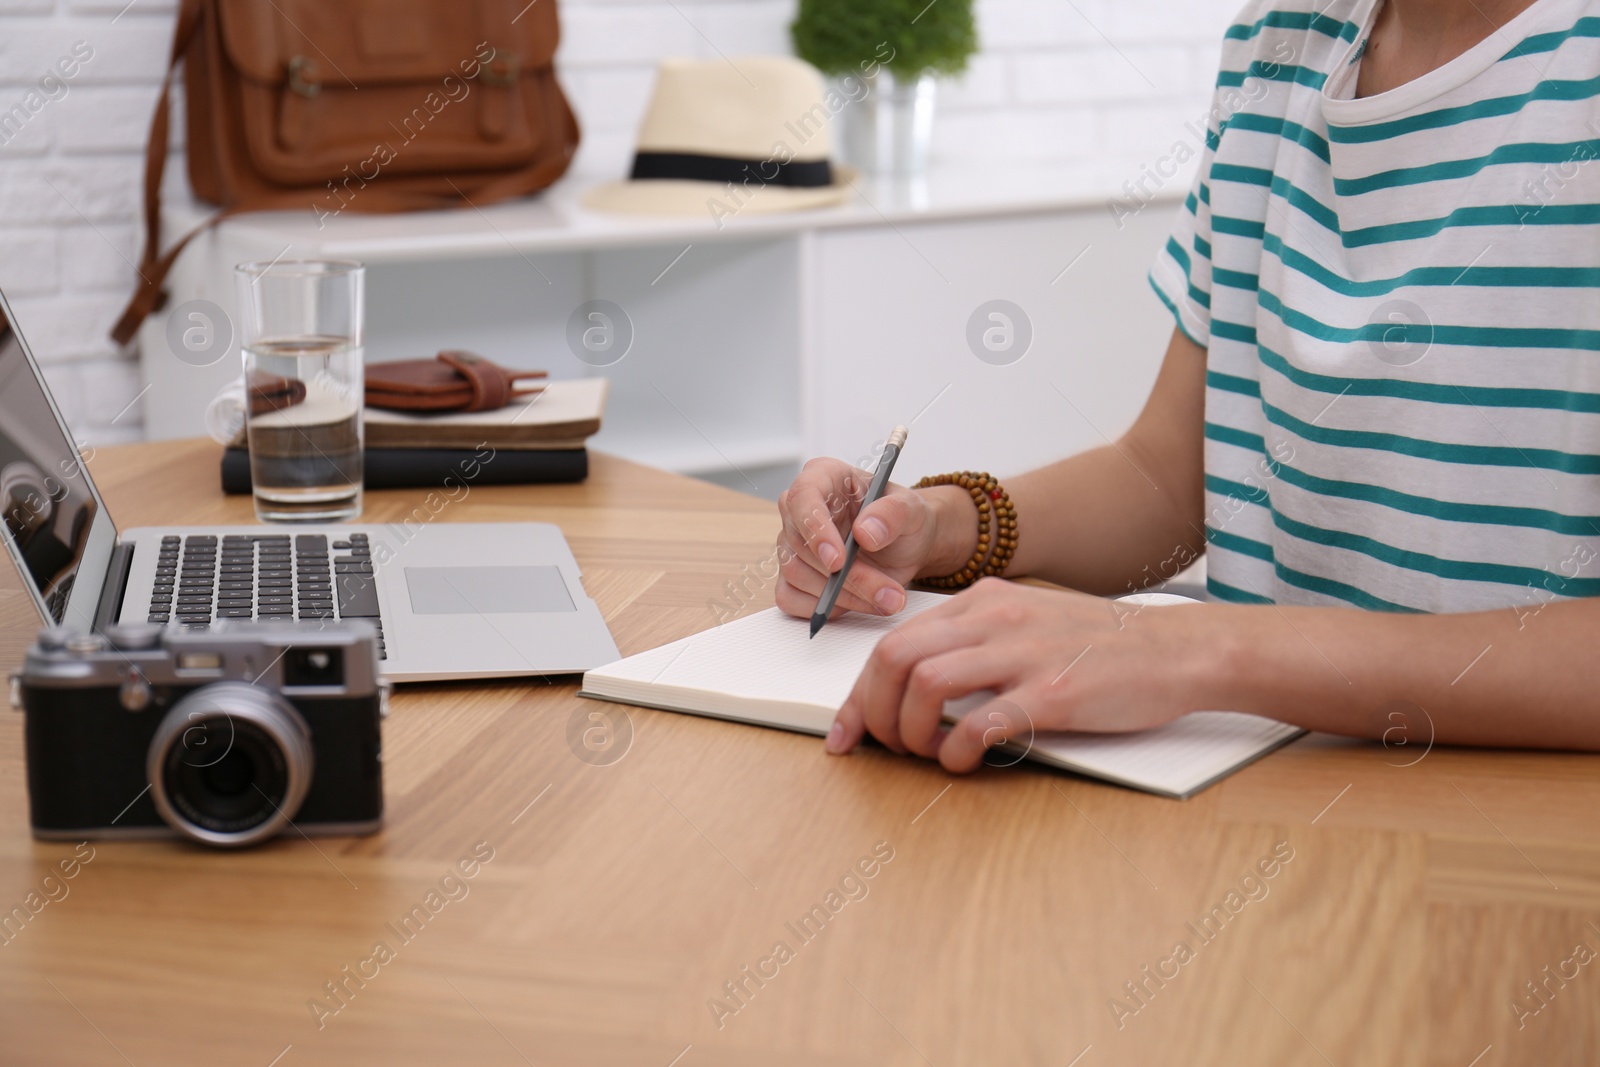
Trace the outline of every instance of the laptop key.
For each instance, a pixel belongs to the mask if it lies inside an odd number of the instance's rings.
[[[225,607],[218,610],[218,617],[223,618],[250,618],[254,615],[251,607]]]
[[[348,575],[345,580],[340,582],[338,592],[340,616],[346,618],[375,618],[379,616],[379,606],[374,582],[370,578],[364,579],[354,575]]]

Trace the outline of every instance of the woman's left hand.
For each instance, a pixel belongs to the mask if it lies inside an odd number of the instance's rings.
[[[1213,676],[1222,647],[1219,615],[1228,609],[1202,606],[1142,607],[1069,591],[1023,586],[997,579],[988,579],[901,624],[880,641],[836,719],[825,744],[831,753],[848,753],[869,732],[892,751],[937,758],[948,771],[967,772],[980,766],[986,749],[1012,737],[1025,742],[1033,731],[1131,731],[1157,726],[1207,705],[1202,681]],[[941,720],[945,702],[988,690],[995,696],[948,729]]]

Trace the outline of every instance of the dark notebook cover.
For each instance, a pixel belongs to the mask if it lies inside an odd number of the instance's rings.
[[[587,449],[533,450],[498,450],[486,456],[482,449],[430,449],[370,448],[365,451],[365,487],[371,489],[398,488],[439,488],[458,483],[469,485],[496,485],[580,482],[587,477]],[[246,495],[252,492],[248,450],[241,448],[225,448],[221,464],[221,481],[224,494]]]

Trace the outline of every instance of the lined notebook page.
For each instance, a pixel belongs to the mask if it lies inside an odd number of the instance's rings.
[[[772,608],[586,673],[582,694],[822,734],[826,732],[878,640],[898,623],[945,600],[940,594],[910,591],[905,610],[890,619],[851,613],[830,621],[815,639],[808,639],[809,622]],[[1226,712],[1197,712],[1153,730],[1127,734],[1038,733],[1028,755],[1035,760],[1169,796],[1186,796],[1303,733],[1297,728],[1255,716]],[[958,715],[983,703],[982,694],[948,706]]]
[[[606,681],[642,683],[661,690],[698,691],[727,699],[802,706],[815,709],[820,714],[813,732],[824,733],[838,707],[842,705],[878,640],[899,622],[946,599],[938,594],[911,590],[905,608],[891,619],[851,613],[830,621],[815,638],[809,638],[809,621],[790,616],[774,608],[713,628],[696,635],[586,673],[584,689],[607,688]]]

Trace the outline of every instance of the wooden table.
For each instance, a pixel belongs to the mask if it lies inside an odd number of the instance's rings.
[[[1168,801],[1024,766],[953,779],[932,765],[875,750],[829,759],[816,739],[648,710],[631,710],[632,743],[620,759],[580,758],[568,732],[595,708],[566,680],[405,687],[386,724],[387,829],[367,839],[282,839],[246,853],[220,853],[177,842],[98,842],[70,881],[45,880],[75,849],[28,837],[20,715],[6,715],[0,735],[0,910],[47,902],[0,945],[0,1062],[7,1064],[635,1064],[1049,1064],[1405,1065],[1594,1064],[1600,1057],[1600,958],[1576,963],[1575,946],[1600,951],[1600,757],[1488,752],[1305,739],[1187,802]],[[577,487],[477,488],[433,521],[532,519],[561,523],[625,654],[705,628],[733,587],[761,607],[770,602],[771,505],[710,486],[597,455],[589,483]],[[92,466],[122,524],[249,522],[249,501],[217,495],[215,445],[191,441],[103,450]],[[3,665],[16,665],[35,621],[8,569],[0,612]],[[395,520],[422,504],[423,492],[370,493],[367,520]],[[428,895],[473,851],[490,859]],[[1546,982],[1542,1007],[1524,983]]]

